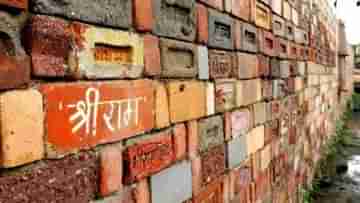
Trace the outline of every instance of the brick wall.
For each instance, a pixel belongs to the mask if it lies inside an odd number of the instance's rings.
[[[335,129],[334,122],[340,113],[338,99],[338,71],[335,66],[336,40],[332,22],[328,22],[321,13],[325,9],[301,0],[105,0],[0,0],[0,150],[0,202],[27,202],[160,203],[220,203],[301,202],[300,188],[312,179],[316,163],[320,157],[320,150]]]

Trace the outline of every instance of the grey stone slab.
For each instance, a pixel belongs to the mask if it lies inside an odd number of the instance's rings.
[[[199,121],[198,126],[200,142],[199,146],[200,150],[201,153],[206,151],[211,148],[218,145],[224,144],[224,135],[223,124],[223,120],[221,116],[213,116]]]
[[[196,5],[195,0],[153,0],[154,20],[155,23],[153,31],[158,35],[173,38],[180,39],[188,41],[194,41],[196,36]]]
[[[152,202],[157,203],[181,203],[191,198],[192,196],[192,180],[191,163],[188,161],[184,161],[169,168],[164,170],[150,178],[151,194]]]
[[[238,167],[247,157],[247,147],[246,136],[242,135],[244,136],[239,136],[228,142],[227,152],[228,160],[228,167],[231,169]]]
[[[208,50],[206,46],[198,46],[198,56],[199,74],[199,79],[204,80],[208,80],[209,78],[209,65]]]
[[[32,0],[32,11],[37,13],[60,16],[68,18],[73,20],[77,20],[95,24],[98,24],[108,26],[124,28],[129,28],[132,23],[132,0],[66,0]]]
[[[229,15],[224,14],[212,9],[209,9],[208,25],[209,33],[209,46],[214,48],[233,49],[234,47],[234,34],[233,36],[234,23],[232,19]]]

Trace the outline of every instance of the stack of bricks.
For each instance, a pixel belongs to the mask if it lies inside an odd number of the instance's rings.
[[[23,202],[162,203],[220,203],[301,202],[300,188],[311,181],[315,166],[320,157],[320,150],[334,131],[335,118],[339,115],[337,94],[338,80],[335,64],[335,35],[330,24],[320,17],[322,10],[306,1],[298,0],[69,0],[0,0],[0,124],[1,128],[0,153],[0,202]]]

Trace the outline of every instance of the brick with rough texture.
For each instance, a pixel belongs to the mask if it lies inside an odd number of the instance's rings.
[[[97,24],[108,26],[123,28],[129,28],[132,23],[132,0],[124,0],[120,2],[117,0],[109,0],[105,1],[101,0],[86,1],[86,3],[82,0],[76,0],[68,1],[64,2],[55,0],[33,0],[32,3],[32,9],[35,13],[39,13],[49,15],[61,16],[66,18]]]
[[[222,176],[219,177],[219,178],[212,183],[205,187],[201,192],[201,193],[194,197],[192,203],[201,203],[224,202],[224,182],[222,178]]]
[[[43,144],[44,133],[43,118],[44,120],[43,109],[43,104],[41,95],[38,91],[29,89],[30,90],[17,90],[6,92],[0,95],[0,105],[1,109],[0,113],[1,123],[1,157],[0,166],[5,168],[18,166],[42,159],[44,155],[44,142]]]
[[[225,145],[221,144],[210,149],[201,155],[201,180],[203,186],[212,182],[217,178],[221,176],[225,171],[226,167],[225,158],[226,157],[225,153]]]
[[[214,79],[223,78],[229,78],[231,75],[233,71],[233,53],[219,50],[210,49],[208,53],[209,53],[209,68],[210,78]]]
[[[175,123],[199,118],[206,115],[206,92],[205,83],[194,81],[172,81],[167,84],[167,87],[169,99],[169,103],[170,119],[172,123]],[[192,101],[192,106],[187,104],[190,97]]]
[[[174,38],[189,41],[194,41],[196,36],[197,23],[196,14],[196,4],[195,0],[186,0],[188,1],[176,0],[169,1],[165,0],[153,0],[153,7],[154,23],[155,21],[153,32],[160,36]]]
[[[223,112],[227,110],[230,110],[235,107],[235,82],[237,81],[230,79],[224,79],[220,80],[215,81],[215,106],[216,112]]]
[[[145,68],[144,70],[144,74],[148,76],[155,76],[160,75],[161,71],[160,48],[159,38],[153,35],[147,34],[145,35],[144,36],[144,64]]]
[[[176,156],[176,150],[175,143],[177,143],[173,141],[173,132],[170,130],[165,130],[158,133],[149,134],[142,136],[126,140],[125,144],[126,148],[123,153],[124,165],[124,179],[123,179],[126,184],[130,184],[143,179],[157,173],[170,165],[175,160]],[[176,139],[180,137],[174,138]]]
[[[31,66],[30,63],[30,57],[28,57],[22,46],[21,40],[22,28],[27,19],[25,13],[18,14],[14,14],[3,11],[0,11],[0,77],[0,90],[11,89],[16,88],[24,86],[29,83],[30,79]],[[10,1],[16,3],[20,3],[23,1],[15,1],[17,2]],[[10,3],[5,1],[4,3]]]
[[[144,45],[143,38],[137,34],[117,30],[108,28],[102,28],[79,23],[72,23],[70,27],[72,30],[72,37],[76,39],[72,46],[72,52],[69,53],[69,62],[71,75],[76,78],[86,78],[90,79],[107,78],[137,78],[142,76],[144,71]]]
[[[233,35],[234,23],[232,19],[229,15],[224,14],[212,9],[209,9],[209,19],[208,23],[209,23],[208,27],[209,31],[209,43],[208,45],[213,48],[233,49],[234,47],[234,39]]]
[[[162,66],[161,77],[179,78],[183,78],[196,77],[198,73],[198,49],[194,44],[178,41],[166,39],[160,39],[160,45]]]
[[[122,154],[121,147],[119,144],[118,146],[114,145],[112,146],[107,146],[103,149],[101,150],[100,157],[100,192],[102,196],[107,196],[114,192],[115,192],[121,189],[122,183],[122,173],[123,175],[122,166]]]
[[[243,106],[251,104],[261,100],[261,80],[259,79],[254,79],[252,80],[245,80],[237,81],[236,88],[236,105],[239,106]]]
[[[255,78],[259,76],[258,62],[258,58],[257,55],[244,53],[239,52],[235,54],[237,55],[236,56],[234,64],[234,75],[239,79],[250,79]]]
[[[192,182],[191,167],[191,163],[187,161],[183,161],[171,167],[166,169],[155,175],[150,178],[151,196],[152,202],[161,203],[179,202],[183,202],[191,198],[192,194]]]
[[[0,198],[0,202],[54,202],[87,203],[94,199],[98,190],[99,170],[98,161],[95,155],[88,153],[81,153],[76,156],[69,156],[59,160],[44,161],[42,164],[31,167],[21,173],[10,174],[6,175],[4,173],[0,179],[1,183]]]
[[[45,124],[47,135],[47,157],[54,157],[76,151],[80,149],[86,149],[101,144],[122,140],[150,130],[154,127],[154,87],[152,81],[148,80],[136,80],[132,81],[89,82],[46,84],[40,85],[40,90],[43,95],[45,103],[45,111],[46,115]],[[62,127],[59,131],[58,124],[62,122]],[[86,108],[90,106],[91,104],[93,108]],[[94,118],[97,118],[96,123]]]
[[[199,145],[199,149],[201,153],[211,149],[213,147],[220,145],[224,142],[223,118],[220,116],[215,116],[204,119],[198,121],[198,127]]]
[[[259,46],[259,34],[256,27],[254,25],[247,23],[243,23],[242,26],[241,31],[241,38],[242,42],[241,49],[245,51],[257,53],[255,52],[258,52]]]

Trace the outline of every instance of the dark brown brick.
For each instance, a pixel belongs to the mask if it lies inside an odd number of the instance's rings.
[[[98,189],[98,183],[99,177],[97,157],[93,154],[87,153],[82,153],[75,156],[67,157],[61,160],[57,160],[47,161],[34,167],[30,168],[24,172],[20,172],[17,174],[10,174],[0,176],[0,202],[23,203],[28,203],[32,202],[41,203],[45,203],[54,202],[59,203],[63,202],[70,203],[87,203],[91,200],[94,199]]]

